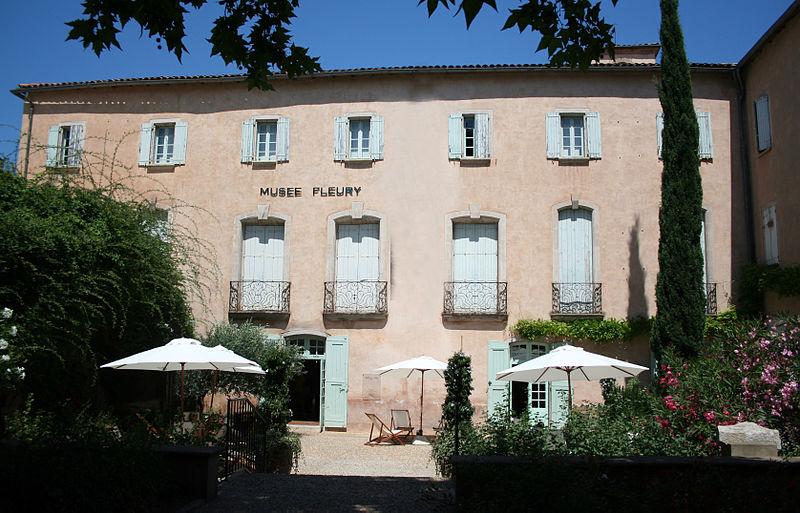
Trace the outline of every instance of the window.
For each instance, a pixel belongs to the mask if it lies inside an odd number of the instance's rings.
[[[241,298],[241,310],[276,311],[281,310],[284,269],[284,224],[244,224],[243,229],[243,248]]]
[[[595,277],[594,268],[593,224],[594,210],[581,205],[575,200],[572,205],[557,211],[557,262],[554,274],[553,295],[553,314],[574,315],[593,315],[602,313],[602,303],[601,288]]]
[[[142,124],[140,139],[139,166],[168,166],[185,164],[185,159],[188,123],[184,122],[166,120],[168,121],[156,121]]]
[[[284,162],[289,160],[289,141],[290,123],[288,118],[275,117],[263,118],[258,117],[242,121],[242,146],[241,163],[260,162]]]
[[[699,134],[699,139],[698,154],[700,159],[709,160],[713,159],[713,145],[711,117],[709,112],[700,112],[696,112]],[[657,129],[658,151],[658,157],[662,159],[662,135],[664,124],[663,112],[657,113]]]
[[[496,223],[470,223],[458,222],[453,224],[453,305],[454,313],[497,313],[498,263],[498,227]]]
[[[765,94],[758,98],[754,103],[757,151],[761,152],[771,148],[771,125],[769,103],[769,96]]]
[[[352,209],[331,214],[328,218],[328,229],[323,314],[327,316],[341,315],[347,317],[365,315],[369,317],[382,317],[387,315],[388,308],[388,245],[386,241],[386,226],[384,216],[377,212],[363,209],[363,203],[353,202]]]
[[[49,167],[67,167],[71,168],[80,167],[82,159],[85,123],[63,123],[49,128],[46,157],[46,165]]]
[[[453,160],[468,159],[483,160],[491,158],[491,112],[475,112],[473,113],[458,113],[449,115],[449,159]]]
[[[382,116],[370,115],[353,115],[351,116],[335,117],[334,161],[363,160],[383,160],[384,135],[384,122]]]
[[[601,137],[599,113],[587,112],[555,112],[546,114],[546,135],[547,159],[601,159]]]
[[[234,221],[234,236],[229,303],[229,314],[259,315],[264,318],[272,316],[281,317],[289,314],[291,285],[288,279],[289,275],[288,256],[290,252],[287,235],[290,231],[290,217],[270,211],[269,205],[259,205],[258,211],[237,216]]]
[[[772,205],[762,210],[762,226],[764,234],[764,252],[766,265],[776,265],[779,263],[778,238],[776,214],[776,206]]]
[[[169,211],[163,208],[156,208],[154,211],[153,225],[150,231],[152,235],[164,241],[168,241],[171,232],[170,215]]]

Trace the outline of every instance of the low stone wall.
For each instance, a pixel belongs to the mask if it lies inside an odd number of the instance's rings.
[[[178,496],[188,500],[201,499],[207,502],[215,498],[217,494],[218,461],[220,449],[216,447],[172,446],[164,446],[156,449],[156,453],[162,457],[170,471],[170,475],[175,484]]]
[[[800,459],[780,460],[722,457],[691,458],[685,457],[638,457],[628,458],[568,457],[524,458],[493,456],[479,457],[457,456],[453,458],[456,499],[459,511],[496,511],[601,512],[746,511],[796,511],[800,489]]]

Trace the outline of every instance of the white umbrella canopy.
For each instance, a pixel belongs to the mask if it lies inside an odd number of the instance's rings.
[[[424,381],[424,376],[426,371],[433,371],[441,377],[443,377],[442,371],[447,368],[447,364],[428,356],[421,356],[398,362],[376,369],[380,375],[399,375],[403,377],[409,377],[415,370],[421,372],[420,411],[420,422],[417,434],[421,436],[423,431],[422,427],[423,409]]]
[[[256,372],[261,369],[257,363],[238,355],[222,346],[218,346],[214,348],[203,346],[198,340],[189,338],[177,338],[162,346],[151,349],[102,365],[101,368],[132,370],[181,371],[181,411],[183,411],[184,396],[183,385],[184,370],[209,370],[235,372]],[[248,371],[236,370],[241,367],[248,368]]]
[[[649,368],[587,351],[580,347],[566,345],[557,348],[546,354],[505,370],[496,373],[497,380],[531,382],[568,381],[569,405],[572,406],[571,389],[572,380],[583,381],[592,381],[606,378],[633,377]]]

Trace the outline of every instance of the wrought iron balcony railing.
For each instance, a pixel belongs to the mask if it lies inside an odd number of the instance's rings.
[[[444,282],[444,294],[443,315],[507,315],[507,282]]]
[[[265,313],[288,314],[290,302],[290,282],[280,281],[268,281],[247,280],[243,281],[230,281],[229,313]]]
[[[334,281],[325,283],[324,298],[324,314],[345,314],[349,315],[366,314],[387,314],[387,281]]]
[[[705,283],[706,301],[706,315],[715,315],[718,313],[717,300],[717,283]]]
[[[554,314],[577,315],[590,315],[602,313],[602,283],[552,283],[552,309]]]

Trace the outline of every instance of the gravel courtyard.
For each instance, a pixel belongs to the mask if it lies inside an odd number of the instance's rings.
[[[449,502],[451,483],[436,476],[434,465],[430,458],[430,446],[419,444],[366,446],[367,433],[320,433],[315,428],[294,428],[301,436],[303,451],[300,459],[298,473],[289,475],[257,474],[238,474],[219,484],[218,498],[208,504],[190,510],[204,513],[221,512],[416,512],[444,512],[452,510]]]

